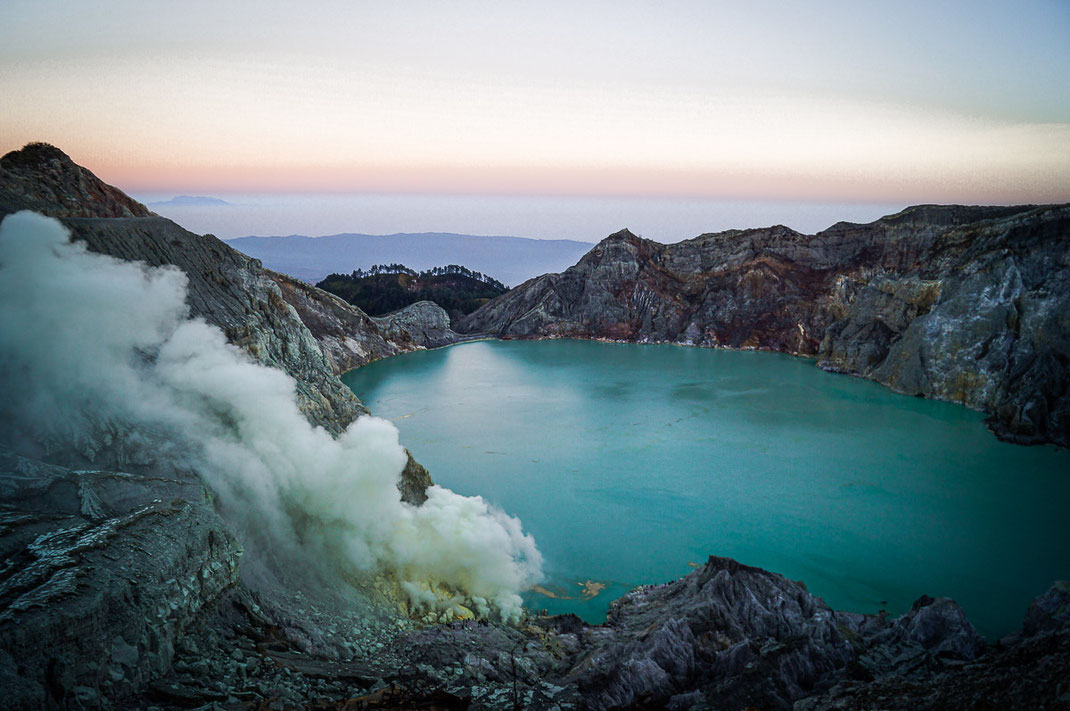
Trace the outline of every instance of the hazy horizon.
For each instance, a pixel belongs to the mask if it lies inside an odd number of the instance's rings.
[[[565,239],[594,243],[623,228],[664,244],[688,239],[707,232],[784,225],[811,235],[840,221],[867,223],[905,208],[905,204],[679,198],[582,197],[372,194],[217,194],[196,196],[222,198],[231,205],[150,205],[150,209],[197,233],[210,233],[224,239],[252,236],[302,236],[316,237],[347,233],[382,235],[402,233],[451,233],[481,236],[508,236],[538,239]],[[163,193],[136,193],[131,196],[147,204],[177,196]]]
[[[39,139],[56,145],[110,183],[134,193],[307,192],[580,196],[884,203],[1035,203],[1070,200],[1070,4],[1040,0],[1009,4],[955,0],[945,3],[903,2],[891,7],[838,0],[807,4],[702,2],[491,3],[475,0],[448,3],[363,4],[335,1],[306,6],[270,2],[256,7],[196,0],[170,7],[115,0],[80,7],[56,0],[9,0],[0,9],[0,90],[9,100],[0,119],[0,153]]]

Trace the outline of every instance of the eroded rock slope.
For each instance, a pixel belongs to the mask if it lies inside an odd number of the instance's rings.
[[[990,413],[993,429],[1001,436],[1024,443],[1051,442],[1070,446],[1070,395],[1067,388],[1070,359],[1070,205],[1003,207],[917,206],[866,225],[840,223],[815,235],[804,235],[784,227],[725,231],[666,246],[623,231],[606,238],[569,270],[532,279],[454,324],[458,332],[525,338],[574,337],[691,344],[699,346],[768,349],[818,358],[822,367],[876,380],[899,392],[954,401]]]
[[[17,421],[5,421],[0,438],[0,674],[6,708],[125,706],[171,667],[176,643],[233,596],[250,596],[238,570],[258,588],[284,595],[287,585],[266,583],[279,571],[241,566],[242,546],[235,531],[216,513],[213,495],[198,475],[163,432],[132,430],[102,411],[94,421],[65,431],[61,421],[43,440],[22,429]],[[23,209],[57,217],[92,251],[122,259],[179,267],[188,277],[187,303],[190,313],[221,329],[229,340],[261,364],[284,371],[295,379],[298,403],[309,421],[337,435],[366,410],[336,376],[341,370],[418,346],[401,328],[386,339],[369,317],[323,292],[262,269],[259,263],[210,236],[195,235],[152,213],[50,146],[35,144],[0,158],[0,217]],[[405,501],[422,504],[431,481],[427,471],[410,457],[398,486]],[[345,606],[368,612],[368,597],[358,595]],[[47,333],[6,334],[20,339],[47,338]],[[5,402],[4,413],[17,413],[18,403]]]

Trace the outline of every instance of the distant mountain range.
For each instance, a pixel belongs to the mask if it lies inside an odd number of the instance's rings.
[[[147,206],[197,207],[216,206],[228,206],[232,204],[224,200],[213,197],[180,195],[165,201],[149,202]]]
[[[328,236],[244,237],[227,240],[228,244],[249,256],[259,259],[268,268],[314,284],[333,272],[342,274],[381,263],[400,263],[419,271],[449,264],[459,264],[513,286],[539,275],[564,271],[594,246],[590,243],[570,240],[543,240],[505,236],[478,236],[447,233],[401,233],[388,235],[343,234]]]

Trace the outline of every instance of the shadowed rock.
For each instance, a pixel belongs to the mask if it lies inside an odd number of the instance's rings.
[[[650,706],[688,708],[696,704],[712,708],[790,708],[797,700],[825,692],[844,679],[910,674],[917,678],[943,667],[947,660],[974,659],[985,645],[956,604],[949,600],[920,599],[909,613],[895,620],[831,610],[797,581],[725,558],[711,557],[706,565],[677,582],[635,590],[612,604],[605,628],[592,629],[580,637],[583,648],[569,675],[592,709]]]

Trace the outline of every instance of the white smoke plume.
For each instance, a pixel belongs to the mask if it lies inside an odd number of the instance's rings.
[[[479,497],[463,497],[439,486],[430,487],[427,502],[417,508],[402,501],[396,486],[407,459],[393,424],[373,417],[361,417],[336,439],[307,421],[296,405],[294,382],[286,373],[256,364],[239,349],[227,343],[221,330],[189,315],[185,302],[187,277],[177,268],[156,268],[89,252],[83,244],[70,242],[68,232],[58,221],[26,211],[6,217],[0,227],[0,382],[4,391],[0,414],[38,432],[76,432],[93,418],[108,418],[167,439],[207,481],[240,531],[270,530],[272,544],[329,559],[355,573],[394,570],[414,603],[449,612],[458,604],[511,621],[520,617],[520,592],[541,578],[541,557],[532,538],[522,532],[520,521],[492,508]]]

